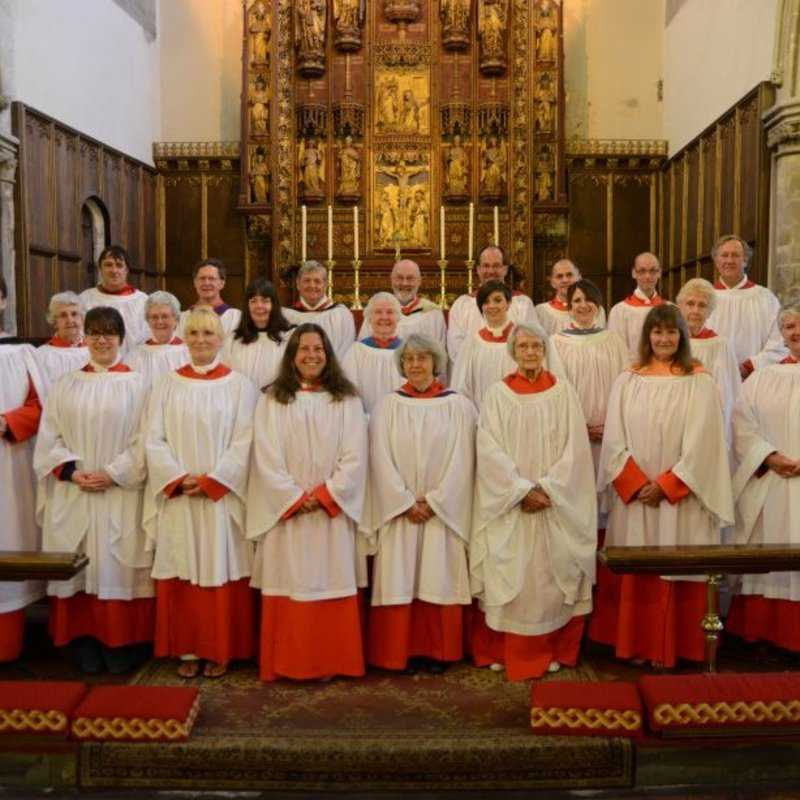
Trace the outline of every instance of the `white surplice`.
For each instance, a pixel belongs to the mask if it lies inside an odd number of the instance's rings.
[[[641,335],[645,319],[653,307],[663,304],[662,298],[656,293],[649,299],[640,289],[636,288],[631,296],[615,304],[611,309],[608,319],[607,329],[618,334],[626,344],[629,352],[629,360],[633,362],[638,361]]]
[[[591,612],[595,564],[597,517],[591,456],[584,418],[575,391],[566,381],[557,380],[554,386],[533,394],[518,394],[502,381],[488,391],[481,410],[477,438],[477,471],[472,539],[470,549],[470,569],[473,595],[478,598],[488,626],[493,630],[529,636],[545,634],[562,628],[574,617]],[[533,514],[522,512],[520,502],[535,485],[547,492],[553,506]]]
[[[338,360],[341,362],[355,340],[355,325],[351,311],[344,304],[333,304],[319,311],[304,310],[288,307],[283,308],[284,315],[289,322],[295,325],[310,323],[319,325],[327,333]]]
[[[738,363],[731,344],[727,338],[719,335],[705,338],[690,338],[691,354],[700,361],[712,377],[719,390],[722,405],[726,436],[726,440],[730,446],[732,440],[731,429],[731,419],[733,408],[738,398],[742,383]]]
[[[81,292],[79,296],[82,309],[85,313],[93,308],[102,306],[115,308],[122,316],[125,327],[125,337],[120,348],[123,359],[139,344],[147,340],[150,336],[150,331],[145,316],[145,305],[148,295],[138,289],[130,294],[114,294],[104,292],[97,287],[92,287]]]
[[[149,390],[159,377],[188,363],[190,359],[186,344],[153,344],[145,343],[138,346],[125,360],[129,367],[143,377],[145,388]]]
[[[766,457],[776,451],[792,459],[800,459],[800,364],[778,364],[759,369],[745,381],[733,415],[734,447],[738,467],[734,477],[736,508],[735,544],[770,545],[800,542],[800,477],[784,478],[770,469],[760,476],[756,474]],[[772,599],[800,601],[800,571],[742,576],[741,593],[759,595]]]
[[[356,387],[362,399],[366,413],[370,414],[385,396],[403,384],[405,380],[397,368],[395,358],[395,349],[378,347],[363,341],[357,341],[351,347],[342,362],[342,367],[346,375]]]
[[[13,551],[39,551],[41,546],[41,533],[36,521],[36,480],[33,468],[34,437],[16,444],[0,436],[0,506],[2,510],[2,525],[0,529],[0,550]],[[17,409],[24,404],[32,381],[38,395],[41,391],[41,381],[34,359],[34,348],[29,345],[2,344],[0,351],[0,414]],[[40,581],[0,582],[0,614],[20,610],[44,596],[44,584]]]
[[[226,306],[224,310],[220,315],[217,311],[223,330],[223,335],[227,336],[233,333],[238,326],[241,319],[241,311],[236,308]],[[189,308],[181,312],[176,333],[179,337],[185,339],[185,326],[186,320],[193,309]],[[204,307],[210,308],[209,305]]]
[[[148,472],[144,518],[148,549],[155,549],[152,576],[162,580],[177,578],[205,587],[215,587],[251,575],[252,547],[244,537],[244,506],[252,438],[252,421],[257,392],[251,381],[240,373],[232,371],[221,377],[208,379],[187,377],[174,371],[161,377],[153,387],[147,409],[146,445]],[[217,503],[207,496],[193,497],[182,494],[168,499],[163,489],[185,475],[205,475],[230,489]]]
[[[63,374],[71,371],[80,369],[88,363],[89,353],[87,346],[69,347],[56,346],[46,343],[35,349],[33,356],[36,362],[42,385],[42,393],[39,400],[43,403],[50,389]]]
[[[260,389],[271,384],[277,377],[290,332],[285,332],[280,343],[277,343],[264,332],[259,332],[257,339],[248,344],[244,344],[241,339],[235,339],[232,334],[226,337],[222,354],[222,360],[226,365],[251,379],[255,386]]]
[[[780,300],[766,287],[754,284],[745,276],[735,287],[728,289],[720,283],[715,283],[716,307],[709,317],[707,325],[732,343],[738,364],[750,359],[755,370],[782,360],[788,353],[777,325],[777,314],[780,309]]]
[[[683,546],[721,544],[720,529],[733,523],[733,506],[730,475],[719,394],[712,377],[706,371],[674,376],[646,375],[627,370],[615,380],[608,406],[598,478],[598,490],[608,492],[607,500],[610,511],[606,528],[606,544],[612,546]],[[650,481],[671,470],[692,492],[673,506],[666,498],[654,508],[635,500],[626,505],[614,489],[613,482],[622,472],[630,456]],[[683,576],[680,580],[706,580],[701,576]]]
[[[247,499],[247,536],[257,542],[252,584],[264,595],[287,597],[296,601],[313,601],[351,596],[367,584],[365,542],[356,529],[362,514],[367,466],[366,419],[359,397],[346,397],[337,402],[326,391],[298,391],[292,403],[281,404],[266,392],[260,399],[255,414],[253,457]],[[332,518],[323,508],[283,520],[282,516],[306,493],[323,484],[342,511]]]
[[[548,301],[536,305],[535,307],[538,319],[542,327],[549,337],[571,326],[572,320],[568,310],[553,303],[553,301]],[[594,326],[601,328],[605,328],[606,324],[606,316],[603,308],[599,308],[594,320]]]
[[[63,375],[52,388],[45,403],[34,455],[34,466],[39,479],[38,516],[42,528],[44,552],[80,552],[89,556],[89,565],[70,581],[53,581],[48,584],[48,594],[66,598],[82,591],[104,599],[125,600],[154,596],[149,573],[150,556],[145,550],[145,539],[141,524],[142,490],[146,472],[140,425],[145,393],[142,377],[134,372],[89,372],[78,370]],[[104,492],[86,492],[71,482],[56,479],[52,472],[57,466],[74,461],[78,470],[104,470],[117,484]]]
[[[407,605],[415,599],[440,605],[469,604],[471,600],[467,556],[472,516],[475,428],[477,415],[471,401],[453,391],[438,397],[411,398],[395,391],[383,399],[370,420],[370,467],[361,529],[371,538],[372,550],[377,550],[373,570],[372,605]],[[421,496],[425,498],[436,515],[426,523],[416,525],[403,515]]]

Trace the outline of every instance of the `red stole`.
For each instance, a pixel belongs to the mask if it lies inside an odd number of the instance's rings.
[[[416,308],[420,306],[421,301],[418,295],[411,302],[404,306],[401,306],[401,311],[404,315],[408,315],[412,313]]]
[[[494,336],[486,326],[479,331],[479,335],[483,340],[494,343],[503,343],[508,341],[508,338],[514,326],[513,322],[508,322],[500,336]]]
[[[661,305],[665,303],[665,300],[656,292],[651,299],[647,302],[643,300],[634,294],[629,295],[623,302],[634,307],[653,307]]]
[[[415,398],[434,398],[447,391],[443,385],[435,379],[426,390],[421,392],[414,388],[410,382],[407,382],[400,387],[400,391],[404,392],[409,395]]]
[[[69,348],[86,347],[85,342],[81,340],[74,344],[72,344],[64,340],[57,336],[53,336],[46,344],[58,348]]]
[[[111,367],[107,370],[108,372],[121,373],[125,373],[133,371],[125,363],[119,362]],[[82,371],[90,373],[95,373],[96,371],[91,364],[86,364],[82,369]]]
[[[195,372],[191,364],[187,364],[175,371],[183,377],[191,378],[199,380],[214,380],[227,376],[232,370],[227,366],[221,363],[206,373]]]
[[[109,290],[100,285],[99,284],[96,288],[103,294],[119,296],[130,295],[134,294],[136,291],[135,287],[127,284],[119,290]]]
[[[732,288],[747,289],[755,287],[756,285],[754,282],[748,279],[743,283],[734,287],[729,287],[725,284],[718,278],[714,283],[714,288],[718,290],[728,290]]]
[[[568,305],[561,301],[557,296],[549,301],[549,305],[555,309],[562,312],[568,312]]]
[[[549,371],[543,369],[537,378],[533,381],[522,375],[520,371],[507,375],[502,379],[516,394],[533,394],[541,392],[551,388],[556,384],[557,380]]]
[[[717,337],[717,333],[712,329],[705,327],[696,335],[690,337],[693,339],[708,339]]]

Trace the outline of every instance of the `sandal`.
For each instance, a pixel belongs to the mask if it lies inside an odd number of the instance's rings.
[[[177,668],[177,676],[188,679],[196,678],[200,672],[200,660],[185,660],[180,662]]]
[[[215,679],[221,677],[227,673],[227,665],[215,663],[216,662],[207,661],[204,667],[203,673],[204,677]]]

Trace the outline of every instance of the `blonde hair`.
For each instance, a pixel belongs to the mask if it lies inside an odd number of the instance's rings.
[[[185,320],[183,328],[184,335],[193,330],[199,330],[206,327],[211,327],[220,339],[224,339],[224,331],[218,314],[209,306],[198,306],[189,311]]]
[[[712,284],[708,281],[702,278],[693,278],[686,282],[681,288],[675,301],[679,304],[691,294],[696,294],[700,295],[707,301],[709,314],[713,311],[716,305],[716,292]]]

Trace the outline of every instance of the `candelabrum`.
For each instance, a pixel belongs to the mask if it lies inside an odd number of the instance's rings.
[[[467,293],[471,295],[473,291],[473,272],[475,263],[475,259],[470,259],[465,262],[466,263],[467,277]]]
[[[327,259],[324,263],[327,270],[327,294],[333,303],[334,295],[334,270],[336,262],[332,259]]]
[[[446,292],[446,269],[448,262],[446,259],[441,259],[436,262],[440,269],[440,291],[439,306],[444,310],[448,309],[448,307]]]
[[[362,310],[363,308],[360,298],[360,268],[362,263],[360,259],[353,259],[352,263],[353,267],[354,291],[353,298],[353,302],[351,306],[351,310]]]

